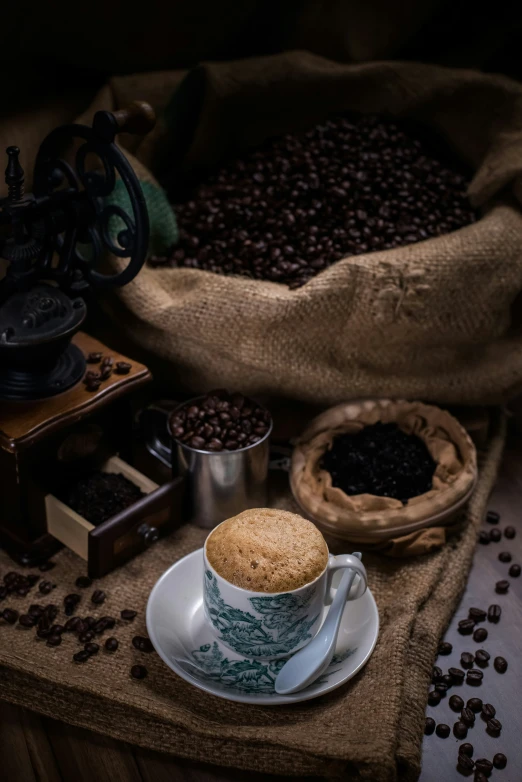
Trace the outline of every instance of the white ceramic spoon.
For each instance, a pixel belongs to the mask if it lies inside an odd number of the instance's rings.
[[[351,568],[346,568],[343,574],[326,618],[320,630],[313,640],[291,657],[281,669],[275,681],[275,692],[281,695],[288,695],[299,691],[307,687],[323,674],[330,664],[333,657],[342,616],[351,587],[355,578],[358,574]],[[361,559],[361,552],[355,552],[353,556]]]

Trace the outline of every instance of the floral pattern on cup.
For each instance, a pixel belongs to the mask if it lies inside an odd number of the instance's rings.
[[[226,604],[222,597],[215,577],[210,570],[206,570],[204,582],[205,588],[205,601],[209,619],[219,636],[219,639],[237,653],[252,658],[265,658],[292,654],[294,650],[312,637],[310,630],[319,618],[319,613],[310,618],[307,609],[315,594],[317,586],[313,585],[298,595],[286,593],[252,597],[248,601],[252,608],[252,613],[244,611]]]
[[[204,644],[191,653],[192,661],[179,661],[187,671],[197,678],[216,682],[232,689],[250,694],[275,694],[275,680],[279,672],[287,660],[280,659],[262,663],[258,660],[253,659],[231,660],[226,657],[217,642]],[[339,654],[335,654],[327,670],[312,686],[328,683],[328,676],[336,672],[340,664],[357,651],[357,648],[350,648]]]

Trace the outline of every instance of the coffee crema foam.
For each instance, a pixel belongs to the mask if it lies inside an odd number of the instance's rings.
[[[328,549],[323,536],[313,523],[296,514],[281,510],[261,508],[248,510],[223,522],[209,536],[206,543],[206,553],[208,561],[219,575],[236,586],[253,591],[274,593],[294,590],[314,581],[325,569],[328,559]]]

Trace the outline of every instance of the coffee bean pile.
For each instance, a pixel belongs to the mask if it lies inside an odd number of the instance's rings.
[[[109,615],[96,617],[78,615],[78,608],[84,598],[79,593],[69,593],[64,597],[62,609],[65,619],[56,621],[60,614],[60,606],[54,603],[42,604],[33,602],[24,613],[12,607],[7,607],[0,611],[0,625],[17,626],[35,631],[35,640],[53,648],[59,647],[67,636],[76,637],[77,641],[82,647],[72,655],[73,661],[78,664],[86,663],[100,652],[101,636],[107,631],[127,624],[135,619],[137,611],[130,609],[124,609],[120,611],[121,621]],[[42,577],[32,572],[26,575],[11,570],[3,576],[3,583],[0,587],[0,602],[9,597],[13,599],[26,597],[29,591],[35,587]],[[134,649],[140,652],[149,654],[155,651],[149,637],[136,635],[131,642]],[[93,607],[101,606],[108,597],[103,590],[95,589],[90,596],[90,602]],[[119,641],[113,635],[104,640],[104,653],[113,654],[119,649]],[[148,672],[144,665],[134,665],[129,671],[131,678],[144,679]],[[92,587],[92,579],[81,574],[75,581],[76,586],[84,590]],[[50,560],[41,564],[39,569],[44,572],[54,568],[56,564]]]
[[[269,431],[271,420],[270,413],[255,402],[239,393],[232,393],[220,389],[211,392],[202,398],[188,403],[174,412],[170,419],[170,430],[174,438],[194,449],[213,452],[237,450],[254,444],[262,439]]]
[[[116,374],[125,375],[129,373],[132,367],[130,363],[122,361],[117,362],[114,367],[114,358],[110,356],[103,357],[102,352],[92,352],[87,355],[86,360],[88,364],[100,364],[99,370],[88,370],[83,379],[87,391],[93,392],[98,390],[102,382],[108,380],[111,376],[114,370]]]
[[[338,487],[348,495],[369,494],[395,498],[406,504],[409,499],[431,490],[432,480],[436,465],[425,444],[419,437],[403,432],[395,423],[383,424],[379,422],[365,427],[355,434],[342,434],[334,438],[331,449],[324,454],[321,467],[332,475],[332,486]]]
[[[195,188],[189,199],[174,205],[180,232],[179,245],[173,248],[168,258],[151,258],[151,264],[196,268],[227,275],[234,274],[287,284],[291,288],[297,288],[341,258],[399,247],[442,235],[474,222],[477,218],[466,197],[468,179],[440,148],[440,142],[428,138],[428,131],[391,117],[353,114],[328,120],[305,132],[288,134],[268,141],[259,148],[225,163]]]
[[[428,694],[428,704],[436,707],[452,685],[461,685],[465,679],[467,685],[480,687],[491,660],[491,655],[486,649],[479,649],[474,652],[463,651],[459,659],[463,669],[449,668],[446,674],[437,664],[433,668],[431,682],[433,687]],[[448,700],[449,708],[460,716],[453,726],[453,735],[460,740],[466,738],[468,731],[477,724],[475,715],[479,715],[488,735],[497,739],[502,733],[502,722],[498,719],[496,707],[490,703],[484,703],[481,698],[471,697],[464,705],[464,699],[460,695],[452,694]],[[489,777],[493,769],[504,769],[507,764],[507,757],[502,753],[495,754],[492,761],[485,758],[473,760],[474,748],[468,743],[459,745],[457,768],[460,773],[467,776],[473,772],[475,782],[481,782]],[[502,614],[501,606],[493,603],[486,609],[475,607],[469,608],[468,617],[458,622],[458,632],[462,635],[471,636],[475,642],[481,643],[487,639],[489,634],[486,628],[476,626],[486,621],[493,626],[500,621]],[[496,525],[500,523],[500,515],[494,511],[488,511],[486,521],[495,527],[489,532],[483,530],[479,536],[479,541],[484,544],[499,542],[503,535]],[[426,717],[425,734],[430,736],[434,733],[441,738],[447,738],[451,731],[449,725],[442,723],[437,724],[432,717]],[[493,661],[493,668],[497,674],[504,675],[508,669],[508,662],[503,656],[496,656]],[[507,594],[509,587],[509,580],[503,579],[495,584],[495,591],[500,594]],[[439,656],[452,654],[453,648],[450,643],[444,641],[439,644],[438,652]],[[513,560],[510,552],[501,552],[498,558],[501,563],[508,564]],[[505,527],[504,538],[511,540],[516,536],[515,527]],[[515,577],[520,576],[520,566],[515,564],[510,567],[509,573],[513,577],[511,570],[515,566]]]
[[[105,521],[133,504],[145,496],[141,489],[129,480],[123,474],[108,473],[100,471],[96,471],[82,477],[70,486],[59,496],[66,504],[95,526]]]

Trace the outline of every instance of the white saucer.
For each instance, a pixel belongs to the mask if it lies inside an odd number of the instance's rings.
[[[379,621],[375,600],[369,589],[359,600],[347,603],[343,616],[333,662],[322,677],[304,690],[292,695],[282,696],[275,693],[274,681],[285,660],[270,662],[248,659],[233,652],[219,642],[204,617],[203,604],[203,555],[200,549],[186,556],[170,567],[160,578],[152,590],[147,604],[146,619],[148,634],[158,654],[171,669],[188,682],[214,695],[233,701],[263,705],[272,705],[294,703],[314,698],[336,689],[357,674],[370,658],[377,640]]]

